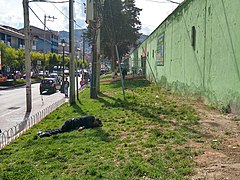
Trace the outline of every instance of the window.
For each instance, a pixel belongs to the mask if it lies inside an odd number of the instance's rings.
[[[157,51],[156,56],[157,66],[164,66],[164,36],[165,36],[163,32],[158,38],[157,47]]]
[[[191,44],[194,50],[195,50],[196,46],[196,31],[195,26],[192,26],[192,30],[191,39],[192,40]]]

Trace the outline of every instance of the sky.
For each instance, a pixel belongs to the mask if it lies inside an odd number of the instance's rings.
[[[69,15],[68,12],[68,3],[56,3],[34,2],[30,2],[29,5],[31,9],[29,11],[30,25],[32,25],[43,29],[44,27],[43,23],[44,19],[44,15],[49,16],[55,18],[46,18],[46,24],[47,28],[57,31],[66,30],[67,32],[69,27],[68,20]],[[157,28],[160,23],[178,6],[177,4],[168,2],[168,0],[135,0],[136,6],[142,10],[139,17],[142,24],[142,29],[139,31],[142,33],[148,35]],[[13,27],[17,29],[23,28],[24,24],[22,0],[0,0],[0,15],[0,25],[5,25]],[[83,3],[87,0],[75,0],[74,7],[74,18],[76,22],[75,28],[79,29],[86,28],[87,24],[85,22],[86,15],[84,12],[84,7]],[[50,1],[59,2],[66,0],[52,0]],[[173,0],[176,2],[181,2],[184,0]]]

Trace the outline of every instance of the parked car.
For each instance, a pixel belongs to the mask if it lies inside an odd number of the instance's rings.
[[[43,94],[49,94],[56,93],[56,80],[53,78],[46,78],[42,80],[41,79],[40,86],[40,92],[41,96]]]
[[[41,76],[45,75],[44,74],[44,72],[43,71],[39,71],[38,75]]]
[[[13,80],[15,79],[15,75],[12,73],[8,74],[7,75],[7,79],[10,80],[10,79]]]
[[[69,71],[70,70],[66,69],[64,70],[64,74],[69,75]]]
[[[2,74],[0,72],[0,82],[6,82],[7,78]]]
[[[59,77],[57,73],[50,73],[49,76],[49,78],[54,78],[57,84],[59,84],[61,81],[60,75]]]

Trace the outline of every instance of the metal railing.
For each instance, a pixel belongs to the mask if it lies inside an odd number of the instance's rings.
[[[44,109],[35,114],[30,117],[26,118],[20,123],[11,128],[0,133],[0,149],[1,149],[7,145],[12,141],[14,140],[22,134],[29,129],[34,125],[39,122],[50,113],[58,107],[65,103],[65,98],[62,98],[62,99],[56,102]]]

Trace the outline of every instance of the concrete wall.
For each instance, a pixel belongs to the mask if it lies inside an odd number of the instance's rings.
[[[238,18],[240,14],[240,0],[186,0],[183,4],[178,7],[130,56],[130,60],[136,59],[140,62],[143,48],[146,48],[147,52],[146,75],[149,80],[158,82],[171,88],[171,89],[202,96],[208,103],[212,103],[216,105],[220,108],[229,109],[233,112],[240,113],[240,26],[240,22]],[[195,38],[193,37],[195,28]],[[195,44],[192,40],[195,39]]]

